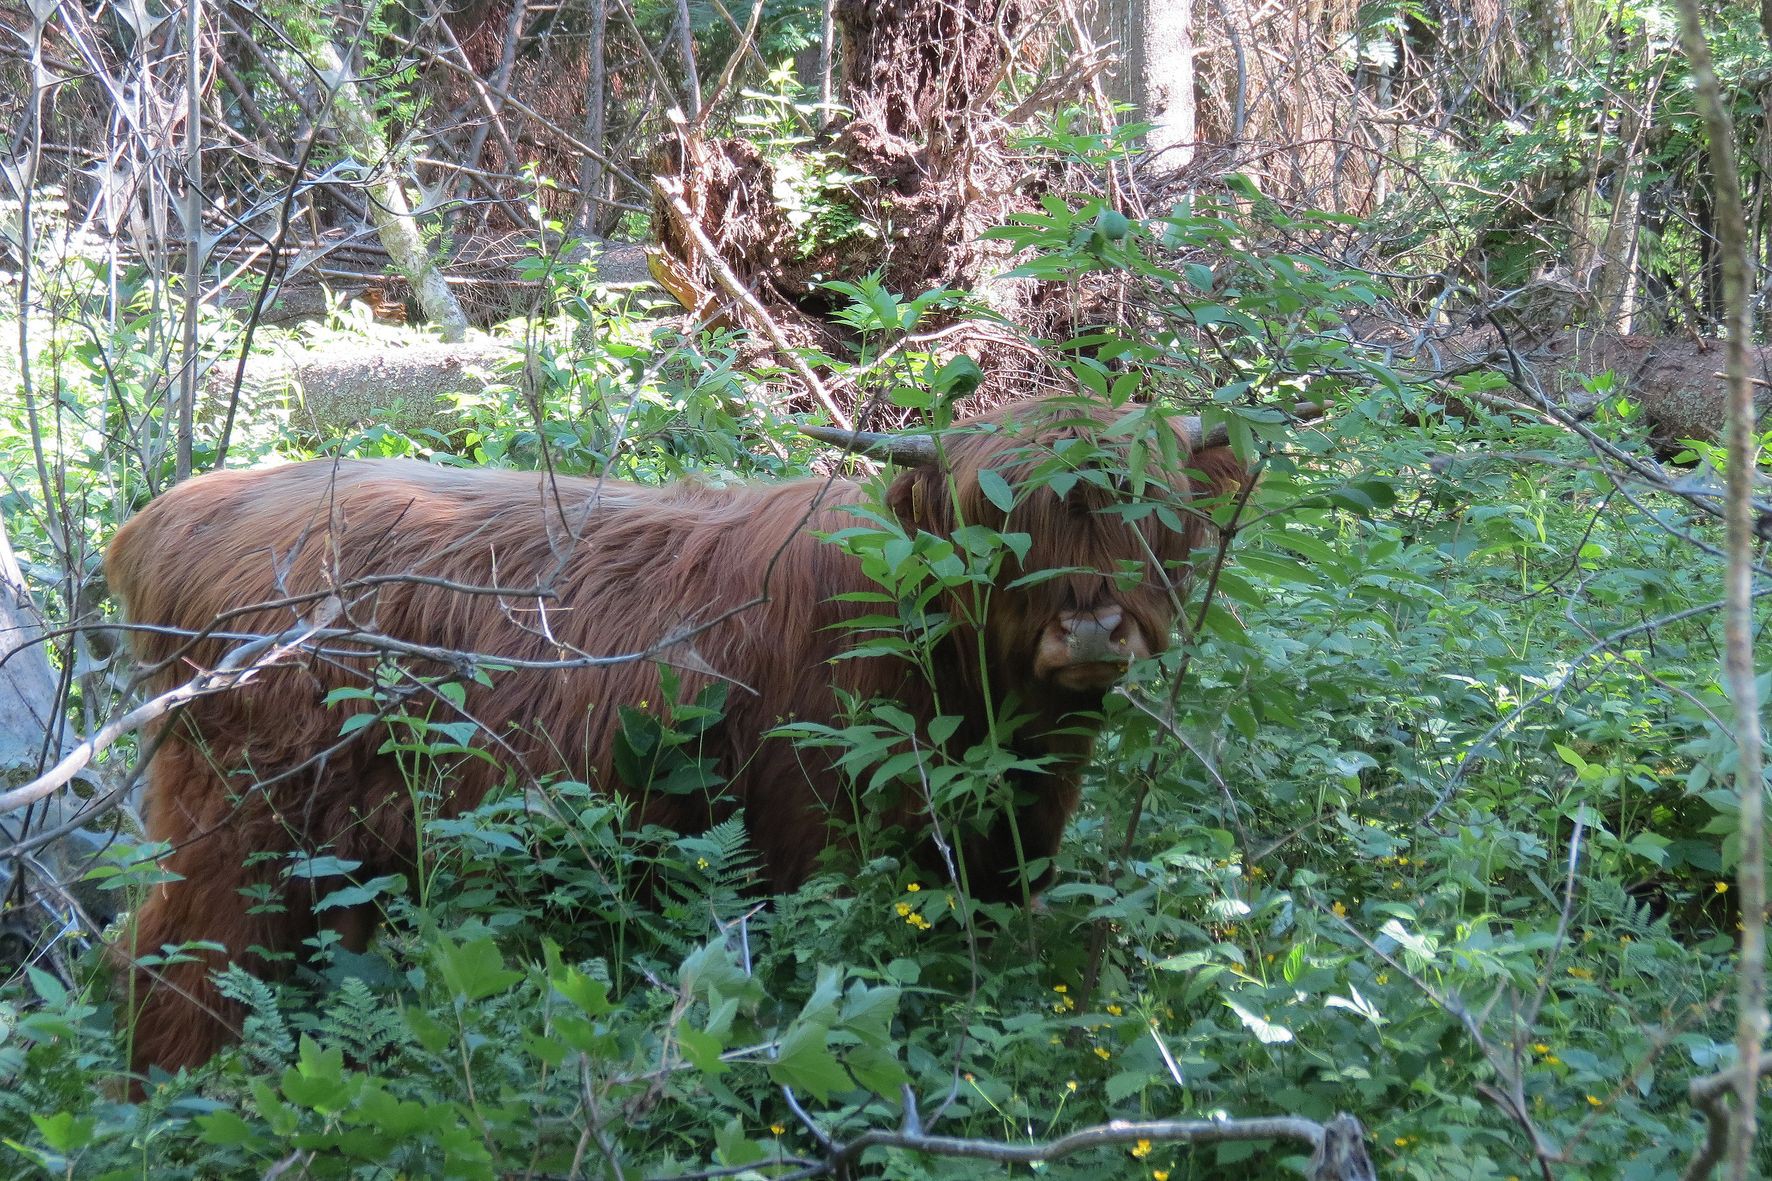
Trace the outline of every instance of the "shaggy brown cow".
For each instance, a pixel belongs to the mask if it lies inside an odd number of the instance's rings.
[[[685,481],[665,488],[388,460],[318,461],[208,475],[177,486],[120,530],[106,560],[111,585],[137,625],[132,646],[164,689],[223,659],[228,643],[185,638],[209,628],[277,634],[298,620],[288,598],[343,586],[343,617],[398,641],[527,660],[639,652],[705,622],[687,660],[733,680],[724,723],[705,740],[729,781],[724,796],[642,795],[615,780],[610,764],[620,705],[659,700],[659,672],[651,660],[564,669],[507,669],[468,689],[464,708],[504,767],[470,757],[447,769],[445,815],[473,807],[515,766],[523,777],[561,772],[635,796],[635,820],[695,832],[740,807],[770,887],[788,891],[806,878],[849,799],[827,757],[761,736],[785,719],[834,721],[839,687],[861,699],[893,698],[915,717],[935,716],[937,692],[892,658],[835,659],[852,642],[840,623],[870,609],[835,597],[875,589],[855,556],[815,535],[859,523],[843,506],[871,499],[865,485],[816,479],[722,489]],[[1024,721],[1012,743],[1021,757],[1049,756],[1049,770],[1019,782],[1015,815],[959,838],[964,885],[979,899],[1023,898],[1022,858],[1050,858],[1078,798],[1077,774],[1100,721],[1093,713],[1129,661],[1167,647],[1189,555],[1211,526],[1187,501],[1240,486],[1245,471],[1223,446],[1188,455],[1191,429],[1176,422],[1186,472],[1141,489],[1170,510],[1126,513],[1131,496],[1112,479],[1076,480],[1063,497],[1032,481],[1005,518],[990,469],[1019,489],[1035,469],[1110,445],[1118,411],[1041,401],[1003,408],[946,437],[943,453],[892,478],[884,502],[908,530],[947,536],[962,521],[1027,534],[1031,546],[993,593],[982,633],[957,625],[935,653],[941,712],[967,717],[952,744],[974,743],[1011,694]],[[358,877],[411,871],[416,853],[414,798],[378,723],[341,740],[341,722],[366,702],[327,706],[329,691],[365,687],[376,661],[332,648],[259,673],[240,688],[199,699],[164,727],[147,775],[146,832],[173,847],[164,863],[179,879],[154,888],[136,915],[135,952],[206,940],[227,949],[135,975],[135,1068],[199,1064],[227,1039],[239,1013],[213,987],[210,970],[231,957],[273,974],[325,923],[360,950],[376,923],[371,908],[315,915],[316,883],[285,878],[290,853],[320,851],[361,863]],[[464,593],[460,587],[536,587],[555,587],[552,600]],[[928,821],[912,806],[890,818],[914,827]],[[253,889],[282,902],[274,914],[254,905]],[[1019,573],[1064,571],[1012,589]],[[722,613],[761,594],[767,601],[722,619]]]

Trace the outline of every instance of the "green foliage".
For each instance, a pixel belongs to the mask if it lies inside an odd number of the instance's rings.
[[[381,907],[389,930],[367,957],[319,946],[312,970],[274,986],[233,969],[222,986],[245,1010],[243,1043],[136,1104],[123,1101],[112,984],[91,960],[67,979],[34,964],[0,986],[0,1148],[20,1175],[98,1177],[476,1177],[745,1170],[772,1176],[821,1151],[788,1095],[834,1137],[900,1125],[906,1084],[945,1135],[1027,1141],[1113,1118],[1357,1114],[1369,1126],[1385,1176],[1503,1178],[1537,1173],[1522,1118],[1559,1154],[1558,1180],[1670,1176],[1700,1132],[1683,1087],[1730,1060],[1731,870],[1736,825],[1717,665],[1716,558],[1690,542],[1711,529],[1681,501],[1624,501],[1567,433],[1483,410],[1483,376],[1442,389],[1410,385],[1339,326],[1382,294],[1376,279],[1296,248],[1335,223],[1279,215],[1249,182],[1138,218],[1096,199],[1055,195],[999,231],[1024,275],[1081,290],[1108,277],[1149,317],[1140,330],[1089,326],[1046,349],[1088,398],[1126,408],[1117,447],[1038,471],[1034,483],[1140,478],[1167,462],[1153,420],[1198,405],[1264,473],[1249,503],[1213,509],[1236,532],[1228,567],[1207,552],[1181,642],[1112,697],[1084,799],[1040,908],[982,915],[869,822],[805,889],[762,907],[739,815],[692,836],[650,829],[595,785],[560,780],[510,789],[457,817],[427,809],[417,880],[351,882],[346,863],[304,858],[288,874],[341,882],[330,902]],[[738,367],[732,338],[687,339],[602,299],[592,270],[537,263],[559,292],[560,319],[533,325],[532,367],[460,405],[454,425],[427,436],[368,431],[338,449],[492,465],[537,463],[648,480],[795,471],[807,453]],[[954,609],[982,618],[1022,537],[973,526],[939,539],[869,511],[836,536],[877,584],[855,638],[862,651],[921,670]],[[961,821],[1019,771],[1000,717],[991,740],[957,749],[952,712],[917,719],[889,703],[855,701],[841,725],[792,727],[810,758],[835,758],[865,803],[914,783]],[[107,432],[162,414],[128,303],[101,351],[43,329],[41,359],[68,429],[52,458],[73,486],[104,491],[81,526],[100,541],[147,480],[117,473]],[[835,366],[939,427],[979,382],[977,366],[904,345],[931,312],[965,307],[960,292],[896,293],[866,279],[830,287],[859,345]],[[659,703],[624,703],[619,770],[640,791],[722,793],[699,743],[725,712],[721,692],[668,686]],[[1299,1175],[1305,1162],[1290,1146],[1157,1144],[1089,1152],[1043,1168],[1049,1177],[1227,1178]],[[390,735],[422,804],[436,786],[434,763],[473,752],[465,733],[407,701]],[[862,1168],[897,1178],[978,1176],[969,1163],[876,1150]],[[127,845],[94,872],[119,888],[143,888],[154,852]],[[246,423],[253,453],[310,449],[255,409]],[[1121,148],[1057,123],[1046,148],[1096,160]],[[4,411],[0,439],[21,472],[35,466],[27,423]],[[1296,426],[1283,411],[1306,399],[1330,408],[1322,424]],[[10,489],[7,520],[31,520],[33,488]],[[24,528],[26,554],[50,562],[49,530]],[[1628,442],[1632,426],[1605,405],[1595,426]],[[1028,490],[1000,479],[983,490],[1000,508]],[[67,307],[94,296],[70,281]]]

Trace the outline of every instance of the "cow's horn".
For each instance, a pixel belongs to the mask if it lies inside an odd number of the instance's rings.
[[[1192,453],[1230,444],[1227,424],[1221,422],[1206,430],[1200,416],[1185,416],[1178,420],[1179,430]],[[1323,419],[1325,412],[1319,403],[1300,401],[1293,406],[1291,416],[1294,421],[1301,424]]]
[[[1190,452],[1197,452],[1217,444],[1209,440],[1203,426],[1201,416],[1182,416],[1177,422],[1179,430]],[[1228,432],[1221,426],[1213,434],[1226,436],[1217,443],[1228,442]]]
[[[834,427],[800,424],[799,429],[806,436],[846,450],[909,467],[932,463],[938,457],[934,435],[860,431]]]

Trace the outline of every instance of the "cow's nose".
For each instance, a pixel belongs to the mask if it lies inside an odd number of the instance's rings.
[[[1067,611],[1051,622],[1042,638],[1036,660],[1036,675],[1053,680],[1064,687],[1076,690],[1106,691],[1117,680],[1132,660],[1150,656],[1149,646],[1138,624],[1116,607],[1104,606],[1089,611]]]
[[[1072,664],[1107,663],[1127,664],[1131,659],[1149,655],[1143,644],[1141,631],[1116,607],[1104,607],[1088,612],[1071,612],[1061,617],[1060,624],[1065,633],[1066,647]],[[1131,650],[1134,638],[1138,641],[1138,651]]]

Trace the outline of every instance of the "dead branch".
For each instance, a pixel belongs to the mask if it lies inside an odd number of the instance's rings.
[[[853,430],[853,420],[835,401],[822,381],[787,339],[780,326],[727,264],[684,199],[682,181],[673,178],[659,177],[654,179],[654,187],[676,215],[683,229],[695,238],[704,260],[722,289],[745,309],[746,313],[763,328],[778,351],[779,358],[792,369],[836,425],[845,430]]]
[[[161,694],[101,728],[98,733],[78,744],[50,770],[21,786],[0,794],[0,813],[10,812],[43,799],[68,783],[98,755],[119,740],[198,697],[244,683],[262,669],[280,662],[326,632],[326,626],[337,613],[337,607],[322,606],[312,621],[277,634],[256,639],[231,652],[215,669],[203,672],[182,685]]]
[[[817,1144],[823,1159],[782,1175],[782,1181],[805,1181],[814,1177],[853,1177],[863,1155],[871,1149],[892,1149],[942,1157],[988,1161],[998,1164],[1036,1166],[1092,1149],[1170,1143],[1194,1145],[1265,1140],[1294,1140],[1309,1145],[1314,1153],[1305,1173],[1306,1181],[1375,1181],[1376,1171],[1365,1146],[1365,1132],[1357,1118],[1343,1112],[1324,1124],[1306,1118],[1285,1116],[1236,1119],[1117,1121],[1086,1127],[1052,1140],[1021,1144],[927,1134],[913,1096],[906,1088],[904,1117],[900,1131],[869,1130],[846,1142],[835,1139],[783,1088],[788,1104]],[[700,1181],[720,1175],[719,1170],[677,1175],[668,1181]]]

